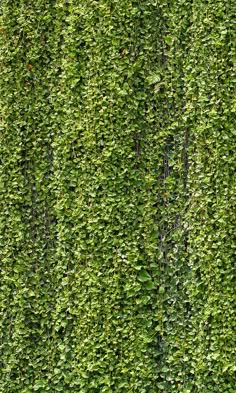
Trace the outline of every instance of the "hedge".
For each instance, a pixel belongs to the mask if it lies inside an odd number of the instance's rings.
[[[236,8],[232,1],[214,0],[99,0],[0,0],[1,121],[0,126],[0,254],[1,258],[0,283],[0,393],[64,392],[87,393],[131,392],[144,393],[235,393],[235,351],[236,345],[234,239],[235,215],[235,68],[234,64],[236,39],[233,18]]]

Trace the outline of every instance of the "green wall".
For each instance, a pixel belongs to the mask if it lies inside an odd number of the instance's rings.
[[[0,134],[0,393],[60,392],[87,393],[235,393],[235,350],[236,346],[234,241],[235,213],[235,64],[235,27],[233,22],[236,6],[231,0],[132,0],[0,0],[0,105],[1,109]]]

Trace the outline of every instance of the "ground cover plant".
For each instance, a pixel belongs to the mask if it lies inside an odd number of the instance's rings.
[[[79,0],[0,0],[0,9],[0,243],[0,393],[62,392],[67,393],[176,393],[235,393],[235,340],[235,268],[234,263],[235,191],[235,33],[234,18],[236,7],[233,1],[213,0]]]

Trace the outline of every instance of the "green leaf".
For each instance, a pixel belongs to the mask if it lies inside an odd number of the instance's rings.
[[[151,281],[151,277],[149,273],[145,270],[143,270],[139,273],[138,277],[139,281],[144,282]]]
[[[161,76],[158,74],[154,74],[152,75],[151,75],[147,77],[147,81],[150,85],[155,84],[161,81]]]
[[[152,290],[156,288],[156,287],[153,281],[147,281],[145,285],[145,288],[149,290]]]
[[[43,380],[40,380],[36,381],[36,382],[33,388],[34,388],[35,392],[36,391],[42,388],[46,387],[46,382]]]

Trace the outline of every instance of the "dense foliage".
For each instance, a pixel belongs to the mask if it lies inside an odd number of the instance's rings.
[[[235,276],[233,238],[235,219],[235,132],[233,124],[236,107],[234,86],[235,30],[233,23],[236,7],[231,0],[79,0],[0,0],[1,77],[0,170],[0,393],[60,392],[89,393],[130,392],[145,393],[234,393],[236,364]]]

